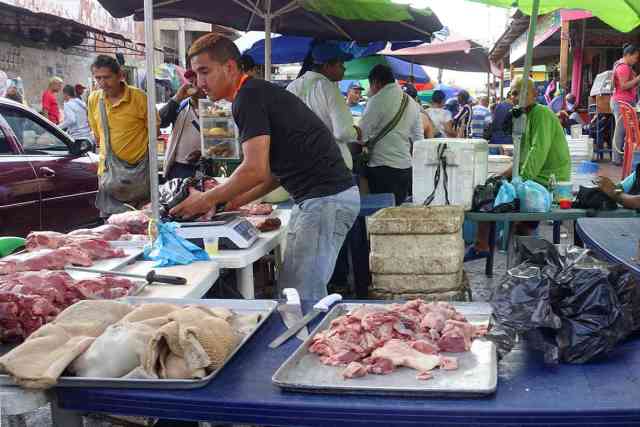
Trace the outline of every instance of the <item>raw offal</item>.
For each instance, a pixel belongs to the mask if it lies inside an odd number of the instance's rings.
[[[442,352],[462,352],[469,351],[473,339],[486,333],[486,327],[475,326],[471,324],[450,304],[443,302],[426,303],[422,300],[415,299],[402,304],[392,304],[388,306],[363,305],[333,320],[329,328],[316,334],[312,339],[309,351],[318,355],[322,363],[331,366],[347,366],[342,375],[345,379],[363,376],[363,372],[381,375],[391,374],[398,367],[408,367],[420,372],[417,378],[422,380],[430,378],[430,371],[439,366],[444,370],[457,369],[457,358],[442,356]]]
[[[26,271],[53,270],[60,270],[69,265],[75,265],[88,267],[93,264],[92,260],[83,250],[73,246],[64,246],[57,249],[43,249],[31,252],[13,255],[0,259],[0,275]]]
[[[76,281],[64,271],[44,271],[24,272],[0,276],[0,341],[20,341],[27,337],[41,326],[49,322],[61,311],[81,300],[90,299],[112,299],[128,295],[134,289],[134,283],[127,279],[110,277],[100,277],[96,279]]]
[[[150,220],[150,215],[147,211],[136,210],[112,215],[107,220],[108,224],[116,225],[125,229],[128,233],[135,234],[147,234]]]
[[[264,232],[268,232],[278,230],[281,226],[281,220],[276,217],[266,217],[268,218],[257,216],[250,216],[245,218],[254,225],[259,231]]]

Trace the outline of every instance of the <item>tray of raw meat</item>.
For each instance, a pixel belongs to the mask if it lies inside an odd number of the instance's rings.
[[[272,377],[273,383],[285,389],[319,393],[349,393],[417,396],[472,397],[495,393],[497,382],[497,358],[495,344],[482,338],[487,330],[491,309],[487,303],[453,303],[437,302],[427,303],[421,300],[413,300],[402,304],[367,304],[343,303],[335,306],[306,340],[282,365]]]

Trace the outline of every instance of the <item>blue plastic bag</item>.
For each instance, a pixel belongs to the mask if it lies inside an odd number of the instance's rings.
[[[184,265],[189,264],[195,261],[203,261],[210,260],[209,255],[201,248],[176,234],[176,230],[180,225],[174,222],[167,223],[158,223],[158,235],[152,246],[147,244],[144,249],[144,259],[158,261],[153,267],[162,267],[176,265]]]
[[[516,190],[513,184],[507,181],[508,180],[503,180],[498,193],[494,201],[493,207],[495,208],[501,205],[506,204],[512,203],[516,198]]]
[[[551,210],[552,200],[552,196],[546,188],[540,184],[531,180],[527,180],[519,186],[517,190],[520,201],[520,212],[539,213],[549,212]]]

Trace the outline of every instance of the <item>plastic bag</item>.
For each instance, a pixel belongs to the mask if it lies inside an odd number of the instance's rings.
[[[519,336],[524,336],[532,347],[543,352],[547,363],[567,362],[572,363],[583,363],[607,355],[615,345],[640,327],[640,292],[636,279],[624,270],[601,268],[587,256],[584,249],[572,249],[562,256],[552,244],[543,240],[531,238],[518,238],[518,255],[522,263],[511,270],[494,291],[492,299],[494,326],[488,337],[496,343],[500,357],[509,352]]]
[[[191,187],[199,191],[206,191],[218,185],[218,183],[214,178],[208,177],[202,177],[200,178],[175,178],[168,181],[159,187],[159,193],[160,215],[163,220],[169,221],[178,220],[169,213],[171,209],[179,204],[189,196]]]
[[[515,188],[512,184],[505,180],[504,180],[495,199],[493,204],[494,210],[499,209],[501,205],[506,205],[513,204],[517,197]]]
[[[517,187],[518,197],[520,200],[520,207],[521,212],[547,212],[551,210],[552,199],[551,195],[547,189],[538,183],[530,180],[527,180],[521,185]]]
[[[144,259],[158,261],[153,267],[162,267],[174,265],[184,265],[189,264],[195,261],[201,261],[210,260],[209,255],[201,248],[176,234],[176,230],[180,225],[172,221],[171,223],[158,223],[158,235],[152,245],[146,245],[144,249]]]

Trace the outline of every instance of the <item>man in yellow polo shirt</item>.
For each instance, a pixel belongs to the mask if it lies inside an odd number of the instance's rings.
[[[104,99],[106,113],[110,138],[109,139],[112,152],[120,159],[132,164],[136,164],[145,158],[148,147],[147,102],[146,94],[140,89],[127,85],[124,81],[124,76],[120,66],[116,59],[106,55],[99,55],[92,65],[92,73],[99,89],[91,93],[88,100],[88,113],[89,123],[97,140],[100,156],[98,174],[102,176],[106,154],[104,129],[101,117],[100,100]],[[124,203],[137,205],[147,200],[116,200],[108,194],[101,187],[96,203],[101,212],[101,217],[126,210]]]

